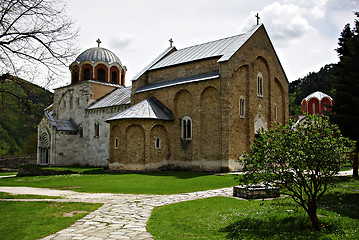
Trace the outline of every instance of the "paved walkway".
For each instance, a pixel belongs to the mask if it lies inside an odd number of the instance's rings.
[[[31,194],[49,196],[59,196],[63,199],[35,199],[30,201],[88,202],[95,203],[104,203],[103,206],[79,220],[69,227],[42,239],[70,240],[81,239],[92,240],[115,239],[153,239],[151,234],[146,231],[146,224],[154,207],[174,203],[216,196],[232,196],[232,187],[220,189],[181,194],[169,195],[144,195],[122,194],[96,193],[81,193],[72,191],[56,190],[41,188],[19,187],[0,187],[0,192],[5,192],[15,194]],[[7,201],[19,201],[19,199],[10,199]]]

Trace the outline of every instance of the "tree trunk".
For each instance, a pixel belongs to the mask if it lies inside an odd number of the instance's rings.
[[[314,229],[319,231],[321,229],[320,222],[317,215],[317,206],[316,202],[312,202],[311,205],[310,207],[309,205],[307,212],[309,216],[312,223],[312,226]]]
[[[354,155],[353,166],[353,177],[358,177],[358,155],[359,153],[357,152],[356,151]]]

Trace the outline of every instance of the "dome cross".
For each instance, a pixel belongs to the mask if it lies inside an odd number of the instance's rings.
[[[98,45],[99,48],[100,46],[101,40],[99,39],[96,40],[96,41]]]

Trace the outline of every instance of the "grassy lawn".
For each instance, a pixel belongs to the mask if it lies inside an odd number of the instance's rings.
[[[0,176],[4,176],[15,175],[18,173],[16,172],[0,172]]]
[[[218,176],[212,173],[188,172],[159,172],[137,173],[127,173],[109,172],[95,170],[91,171],[85,171],[80,174],[41,176],[6,178],[0,179],[0,186],[22,186],[64,189],[69,189],[80,192],[103,193],[115,193],[138,194],[172,194],[190,192],[228,187],[236,185],[233,175]]]
[[[0,207],[1,211],[0,220],[0,239],[5,239],[9,240],[16,239],[36,239],[47,236],[60,230],[66,228],[72,224],[77,220],[84,217],[84,216],[100,207],[103,204],[77,203],[67,203],[45,202],[4,202],[0,201]]]
[[[156,207],[153,211],[147,225],[148,231],[157,239],[359,239],[359,191],[359,181],[344,177],[336,179],[335,187],[326,194],[320,203],[319,218],[322,224],[322,230],[318,232],[312,230],[310,221],[305,212],[299,207],[289,198],[268,200],[264,201],[260,200],[255,200],[247,201],[233,198],[217,197],[185,202],[160,207]]]
[[[53,196],[35,195],[17,194],[15,194],[15,195],[3,192],[0,192],[0,199],[60,199],[62,198],[57,196]]]

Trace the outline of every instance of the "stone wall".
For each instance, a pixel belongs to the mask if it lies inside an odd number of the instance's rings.
[[[110,152],[110,169],[138,170],[154,170],[167,165],[173,165],[181,168],[210,171],[227,170],[239,170],[243,167],[235,161],[244,151],[249,150],[249,144],[254,138],[257,131],[262,128],[266,130],[275,126],[276,122],[287,123],[289,118],[288,99],[288,81],[264,28],[260,28],[227,62],[217,62],[217,58],[205,59],[148,71],[135,81],[133,80],[131,106],[151,97],[155,97],[174,113],[174,120],[163,123],[155,120],[123,119],[111,123]],[[219,71],[220,78],[165,87],[136,93],[136,89],[150,83],[166,81],[214,71]],[[192,120],[192,137],[189,141],[182,139],[181,120],[188,117]],[[155,149],[155,138],[160,138],[164,143],[162,151]],[[115,138],[123,140],[123,145],[117,149],[113,148]],[[239,109],[240,98],[244,100],[244,114],[240,116]],[[258,90],[258,79],[260,75],[262,80],[260,94]],[[156,123],[158,131],[154,130]]]
[[[21,165],[28,164],[36,164],[36,154],[30,154],[32,155],[14,156],[6,156],[0,157],[0,169],[3,170],[18,170]]]

